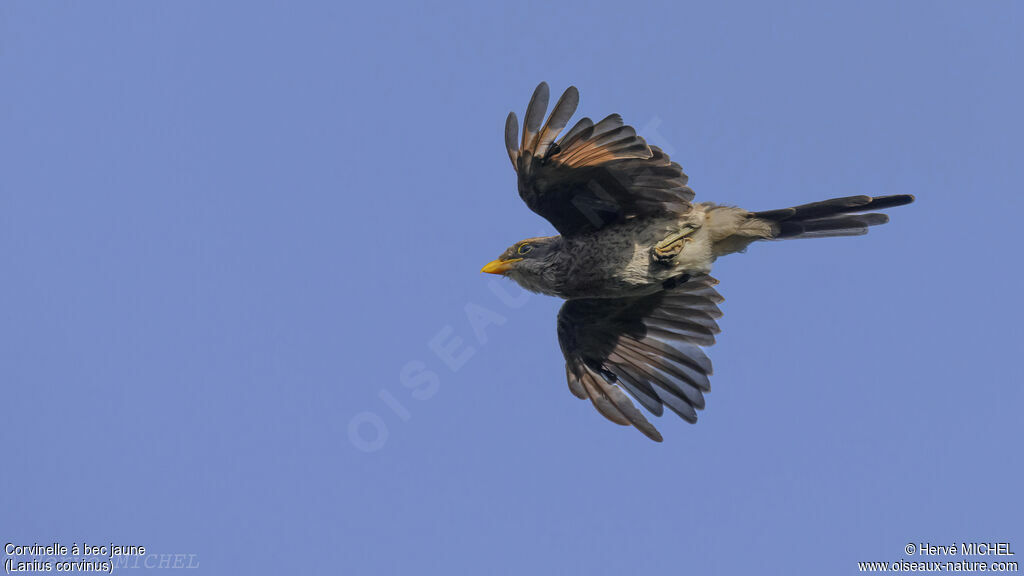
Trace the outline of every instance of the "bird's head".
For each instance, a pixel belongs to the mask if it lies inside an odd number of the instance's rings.
[[[540,292],[551,293],[557,280],[557,258],[561,245],[561,237],[555,236],[528,239],[518,242],[510,247],[497,259],[484,266],[480,272],[505,275],[527,289]]]

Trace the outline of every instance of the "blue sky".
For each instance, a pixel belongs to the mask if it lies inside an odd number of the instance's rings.
[[[1,540],[18,544],[58,541],[142,545],[152,554],[191,554],[208,574],[435,574],[619,573],[728,574],[855,573],[857,561],[906,559],[907,542],[1007,541],[1023,549],[1020,236],[1024,83],[1019,72],[1024,11],[1019,3],[505,3],[499,6],[313,2],[119,2],[9,2],[0,7],[0,242]],[[521,112],[540,80],[581,91],[580,115],[618,113],[682,164],[699,199],[763,210],[850,194],[916,194],[918,203],[891,211],[892,222],[864,237],[756,245],[715,265],[725,302],[711,394],[696,427],[666,416],[656,422],[667,440],[661,446],[605,420],[568,392],[553,323],[559,304],[477,271],[516,240],[552,231],[520,202],[501,137],[506,112]]]

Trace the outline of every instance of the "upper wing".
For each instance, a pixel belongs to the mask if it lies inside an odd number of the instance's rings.
[[[519,193],[530,209],[547,219],[563,235],[581,234],[628,218],[686,212],[694,195],[680,166],[657,147],[650,146],[615,113],[595,124],[588,118],[583,118],[559,140],[554,141],[575,111],[579,98],[576,87],[567,88],[542,127],[550,93],[547,84],[542,82],[537,88],[527,109],[521,142],[518,137],[518,121],[514,112],[508,115],[505,133],[506,146],[513,165],[517,172]]]
[[[700,276],[659,293],[638,298],[569,300],[562,306],[558,318],[558,337],[565,358],[569,389],[579,398],[590,399],[599,412],[610,420],[622,425],[633,425],[650,438],[660,442],[663,438],[619,388],[623,388],[648,410],[659,417],[665,405],[692,424],[697,420],[696,410],[704,408],[703,392],[710,390],[709,376],[712,372],[711,362],[700,347],[712,345],[719,330],[716,320],[722,315],[717,305],[723,300],[713,287],[719,282],[710,276]]]

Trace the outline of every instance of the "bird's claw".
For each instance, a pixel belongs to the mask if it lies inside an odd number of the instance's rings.
[[[686,240],[697,229],[689,225],[686,225],[678,231],[671,234],[661,241],[656,244],[651,250],[652,259],[657,262],[668,263],[682,251]]]

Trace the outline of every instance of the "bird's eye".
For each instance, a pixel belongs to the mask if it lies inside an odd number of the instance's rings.
[[[522,244],[518,249],[518,254],[523,255],[527,254],[528,253],[532,250],[532,246],[528,244]]]

